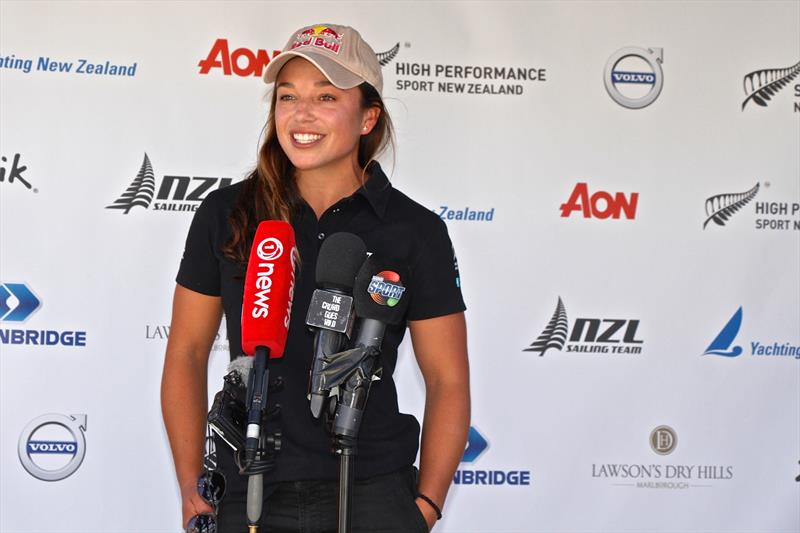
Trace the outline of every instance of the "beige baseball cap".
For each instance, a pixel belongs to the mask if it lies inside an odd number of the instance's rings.
[[[296,31],[289,40],[281,53],[268,63],[263,79],[267,83],[274,83],[282,66],[296,56],[302,57],[314,64],[334,86],[343,89],[350,89],[366,81],[381,94],[383,83],[381,68],[375,52],[362,38],[356,30],[350,27],[332,24],[317,24],[304,27]]]

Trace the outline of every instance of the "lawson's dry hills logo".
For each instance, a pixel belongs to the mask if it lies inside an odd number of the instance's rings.
[[[636,319],[576,318],[570,330],[566,309],[559,295],[554,313],[545,328],[532,344],[522,351],[538,353],[542,357],[550,349],[569,353],[592,354],[642,354],[643,340],[636,338],[640,321]]]
[[[661,425],[651,431],[649,437],[650,450],[663,459],[654,461],[642,460],[635,462],[627,462],[591,463],[591,477],[595,480],[608,480],[612,486],[641,489],[684,490],[695,488],[713,488],[734,478],[734,466],[718,463],[686,464],[660,462],[676,451],[678,440],[677,432],[671,426]],[[704,452],[703,457],[709,456]]]
[[[233,182],[233,178],[203,177],[195,177],[175,175],[166,175],[161,179],[160,186],[156,189],[156,180],[150,159],[145,152],[143,161],[138,173],[120,197],[105,209],[121,210],[126,215],[135,207],[160,211],[183,212],[191,212],[196,211],[206,194],[215,188],[219,189],[229,185]]]
[[[198,62],[199,74],[207,75],[219,68],[223,76],[232,76],[246,77],[251,76],[262,77],[265,69],[271,60],[280,54],[281,50],[272,50],[271,54],[265,49],[251,49],[243,47],[237,48],[231,51],[228,38],[217,38],[206,57]],[[398,43],[390,49],[376,54],[382,67],[391,62],[398,53],[401,45]],[[324,28],[312,37],[320,41],[320,46],[331,46],[336,47],[341,45],[341,40],[336,41],[330,33],[324,32]],[[307,40],[312,40],[311,36],[306,35]],[[335,53],[339,53],[337,47]]]
[[[776,230],[780,231],[793,230],[800,230],[800,202],[775,201],[776,197],[773,193],[766,201],[755,201],[753,210],[745,209],[757,196],[761,189],[761,184],[757,181],[754,186],[747,191],[739,192],[728,192],[714,195],[705,199],[705,218],[703,226],[704,231],[710,222],[723,227],[731,221],[729,220],[740,212],[749,212],[755,215],[753,223],[756,230]],[[767,189],[772,186],[770,182],[765,182],[763,188]]]
[[[767,107],[774,96],[787,86],[800,74],[800,61],[794,65],[784,68],[771,68],[756,70],[745,75],[743,81],[743,87],[746,97],[742,104],[742,112],[750,102],[762,107]],[[800,85],[796,83],[793,87],[795,97],[800,98]],[[793,105],[794,112],[800,112],[800,100],[799,98]]]

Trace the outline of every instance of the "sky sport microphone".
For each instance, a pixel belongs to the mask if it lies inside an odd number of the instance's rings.
[[[318,287],[313,294],[307,315],[306,324],[315,329],[313,359],[310,373],[309,396],[311,413],[316,419],[320,416],[330,389],[326,384],[324,370],[327,356],[342,351],[353,327],[353,305],[352,290],[356,274],[366,258],[366,246],[360,238],[352,233],[341,232],[330,235],[322,244],[318,257],[316,269],[316,283]]]
[[[355,319],[353,338],[351,343],[353,356],[346,358],[359,361],[342,387],[333,425],[333,434],[353,440],[357,437],[372,380],[381,373],[378,359],[387,325],[397,325],[403,322],[409,301],[407,289],[403,284],[403,280],[408,278],[406,271],[398,265],[373,254],[363,264],[356,277],[353,290]]]
[[[295,280],[295,259],[296,255],[294,231],[288,222],[271,220],[260,223],[257,229],[250,255],[245,279],[242,312],[242,349],[245,354],[254,357],[253,367],[250,373],[247,390],[247,420],[245,450],[245,459],[248,464],[256,458],[261,430],[261,422],[266,404],[268,387],[268,359],[282,357],[287,339]]]

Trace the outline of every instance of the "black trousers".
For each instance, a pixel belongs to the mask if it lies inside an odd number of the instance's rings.
[[[359,533],[428,533],[427,525],[415,502],[416,480],[416,469],[412,466],[392,473],[356,481],[352,493],[352,532]],[[259,532],[280,533],[336,533],[338,521],[338,481],[300,481],[279,483],[265,499]],[[218,512],[218,533],[247,533],[246,504],[246,494],[234,494],[225,495]]]

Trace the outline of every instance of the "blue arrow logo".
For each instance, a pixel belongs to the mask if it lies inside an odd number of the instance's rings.
[[[474,427],[470,426],[469,430],[468,439],[464,454],[461,461],[466,463],[473,462],[488,448],[488,443],[484,437]]]
[[[22,322],[28,318],[40,305],[40,301],[24,284],[12,283],[0,284],[0,321]]]
[[[737,357],[743,352],[742,347],[737,345],[730,349],[740,329],[742,320],[742,308],[741,305],[715,339],[711,343],[706,350],[703,355],[717,355],[727,357]]]

